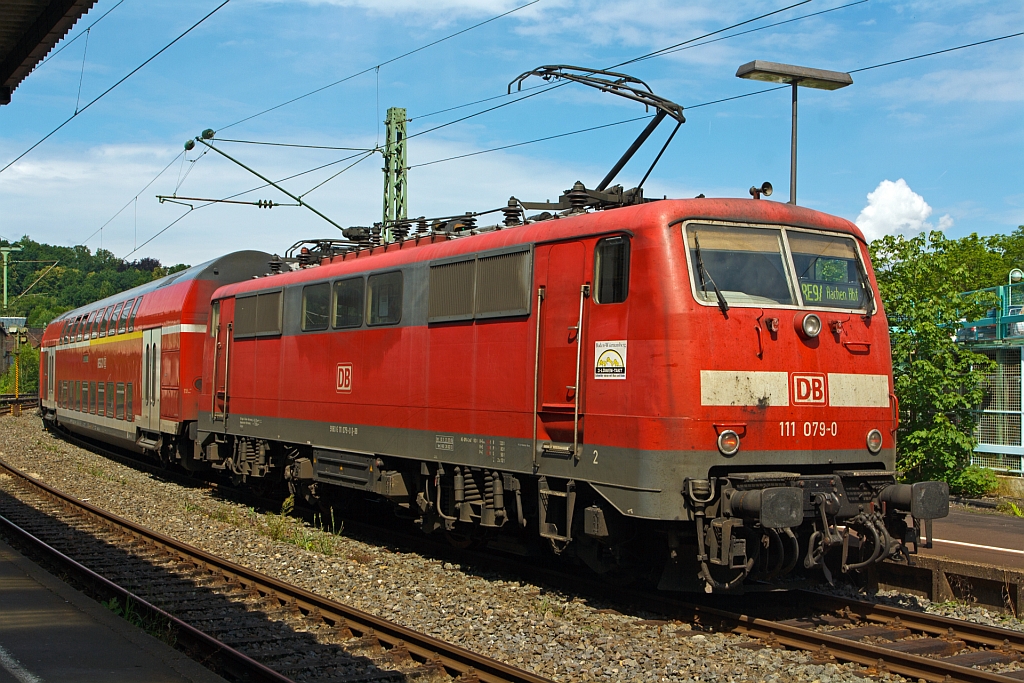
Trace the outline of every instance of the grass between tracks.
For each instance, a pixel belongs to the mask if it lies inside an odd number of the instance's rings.
[[[225,504],[217,504],[211,508],[186,497],[182,502],[182,510],[188,514],[197,514],[234,527],[248,529],[270,539],[294,545],[308,551],[328,556],[338,555],[341,546],[340,539],[344,524],[335,520],[332,509],[328,519],[319,514],[315,515],[312,526],[294,516],[294,496],[289,496],[283,503],[279,513],[258,513],[252,506],[244,510]],[[128,484],[127,480],[110,472],[99,465],[87,465],[79,463],[75,467],[80,473],[123,486]],[[373,555],[357,549],[353,549],[344,556],[350,560],[362,565],[373,561]]]
[[[340,549],[340,536],[344,526],[335,522],[332,511],[329,521],[319,514],[314,516],[314,521],[311,525],[292,515],[294,511],[294,496],[290,496],[283,502],[280,513],[258,513],[252,506],[244,510],[221,503],[210,509],[186,498],[183,502],[183,511],[190,514],[199,514],[228,525],[253,531],[272,540],[291,544],[308,551],[334,557]],[[352,551],[347,558],[359,563],[369,562],[366,552]]]

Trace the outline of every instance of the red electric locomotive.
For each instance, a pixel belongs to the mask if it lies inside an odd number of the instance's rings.
[[[649,574],[662,588],[729,591],[753,574],[770,580],[797,568],[849,572],[907,552],[921,521],[946,515],[949,491],[942,482],[896,483],[895,436],[898,421],[887,327],[863,235],[851,222],[794,205],[754,199],[645,200],[641,189],[608,184],[664,117],[683,122],[682,107],[651,94],[643,83],[622,74],[555,66],[530,73],[582,82],[656,107],[654,120],[595,190],[578,183],[555,203],[532,204],[510,199],[502,226],[477,227],[475,214],[429,222],[396,221],[383,244],[379,229],[349,228],[343,240],[301,242],[280,259],[249,251],[233,254],[62,317],[47,330],[43,377],[45,418],[77,431],[154,452],[187,468],[221,471],[240,483],[286,481],[293,492],[323,506],[352,495],[383,497],[429,533],[442,532],[458,544],[478,542],[527,553],[543,549],[574,558],[601,574]],[[212,149],[213,130],[195,140]],[[553,210],[529,217],[524,209]]]
[[[429,532],[446,530],[454,539],[486,541],[503,529],[522,539],[539,536],[557,553],[571,553],[601,573],[648,565],[656,554],[663,586],[694,587],[693,578],[720,590],[756,571],[775,576],[796,566],[818,567],[831,549],[846,572],[904,550],[906,511],[923,520],[944,514],[948,494],[940,483],[896,484],[894,469],[896,420],[887,329],[862,235],[850,222],[800,207],[767,201],[694,199],[661,201],[503,228],[479,229],[460,239],[433,231],[387,245],[348,249],[326,246],[297,270],[228,285],[214,292],[195,439],[178,453],[192,469],[207,464],[243,478],[284,475],[295,491],[328,502],[354,490],[385,496]]]

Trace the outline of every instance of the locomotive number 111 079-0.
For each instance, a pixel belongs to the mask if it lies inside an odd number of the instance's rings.
[[[821,436],[830,436],[834,437],[838,435],[838,424],[834,421],[830,423],[814,421],[802,422],[802,433],[804,437]],[[780,436],[785,437],[794,437],[798,436],[798,423],[795,421],[779,421],[780,429]]]

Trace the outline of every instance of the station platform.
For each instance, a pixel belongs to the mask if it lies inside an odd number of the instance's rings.
[[[948,517],[933,521],[933,548],[920,550],[922,554],[994,565],[1024,571],[1024,519],[991,512],[953,507]]]
[[[126,621],[101,605],[49,574],[0,540],[0,683],[111,683],[226,683],[222,678]]]

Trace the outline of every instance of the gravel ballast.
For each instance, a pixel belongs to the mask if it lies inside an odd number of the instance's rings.
[[[693,631],[689,624],[652,620],[650,614],[625,614],[599,608],[511,577],[466,572],[458,565],[314,530],[291,518],[255,512],[245,506],[220,500],[205,488],[188,488],[156,478],[70,444],[45,431],[38,416],[0,417],[3,436],[0,459],[52,486],[92,504],[234,562],[428,634],[559,681],[803,681],[824,683],[869,680],[863,669],[854,665],[816,662],[808,653],[781,650],[736,648],[749,640],[738,636]],[[1005,627],[1010,625],[984,610],[963,607],[954,614],[915,598],[925,610]],[[0,490],[19,497],[25,496],[11,481],[0,476]],[[906,607],[905,596],[880,596]],[[881,680],[905,680],[885,673]]]

